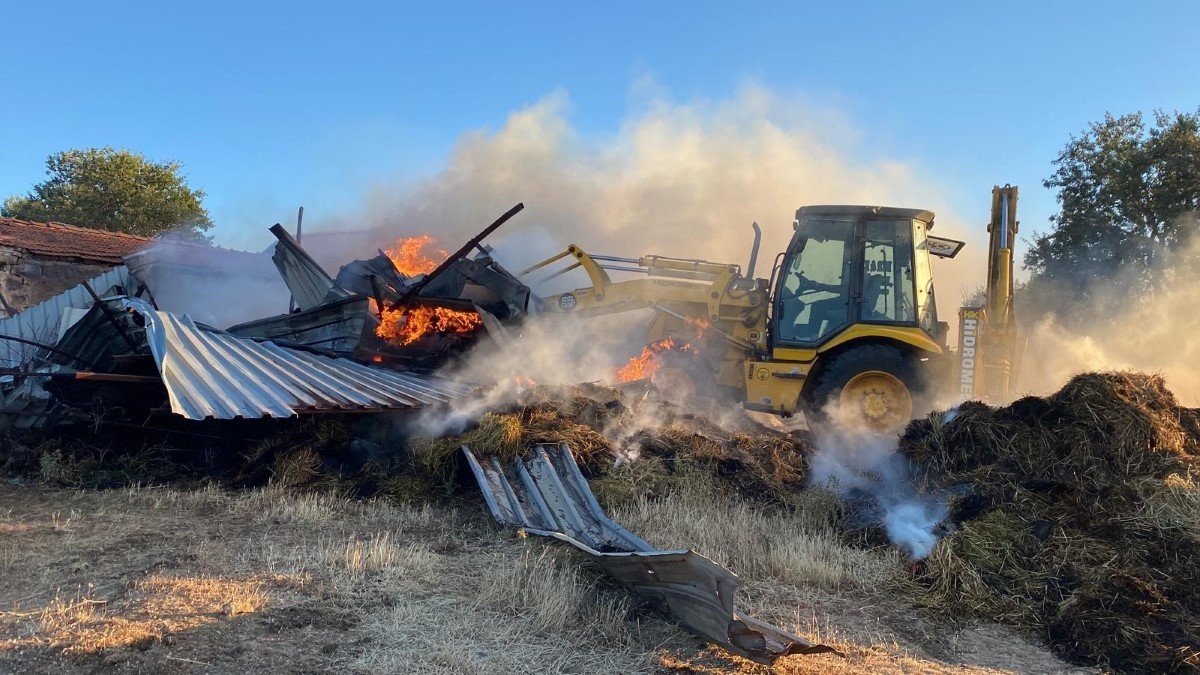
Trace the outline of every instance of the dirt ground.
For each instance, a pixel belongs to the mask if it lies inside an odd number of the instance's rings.
[[[0,672],[150,672],[317,671],[488,673],[508,672],[855,673],[906,672],[1082,672],[1010,630],[996,625],[956,625],[917,606],[920,592],[905,584],[898,556],[885,552],[849,550],[804,523],[766,522],[728,541],[728,530],[757,517],[751,508],[736,505],[700,516],[698,502],[638,505],[616,515],[651,541],[673,539],[733,567],[744,579],[743,605],[750,613],[814,640],[834,645],[847,655],[790,656],[769,669],[726,655],[640,606],[566,545],[518,536],[493,524],[480,504],[461,502],[458,507],[409,507],[270,488],[251,491],[162,488],[84,491],[29,485],[0,485]]]

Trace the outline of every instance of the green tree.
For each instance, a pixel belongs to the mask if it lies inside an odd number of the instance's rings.
[[[0,210],[3,216],[35,221],[54,221],[145,236],[174,232],[189,239],[206,239],[204,233],[213,225],[202,203],[204,192],[190,188],[179,172],[182,166],[176,162],[157,163],[147,160],[142,154],[106,147],[63,151],[46,158],[48,179],[34,186],[29,195],[9,197]]]
[[[1052,230],[1036,238],[1025,260],[1035,287],[1054,285],[1061,299],[1085,304],[1096,298],[1098,291],[1116,280],[1138,286],[1128,291],[1149,294],[1162,289],[1178,260],[1178,253],[1196,228],[1195,212],[1200,208],[1200,114],[1155,112],[1150,124],[1138,113],[1115,117],[1108,113],[1103,121],[1092,123],[1080,137],[1072,137],[1054,162],[1055,173],[1042,184],[1058,191],[1059,213],[1051,218]]]

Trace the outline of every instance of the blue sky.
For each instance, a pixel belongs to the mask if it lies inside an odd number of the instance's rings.
[[[1016,3],[589,3],[404,4],[398,3],[119,3],[9,3],[0,13],[6,43],[0,67],[6,100],[0,111],[0,194],[22,193],[43,177],[45,155],[70,147],[113,145],[184,163],[190,183],[207,191],[218,244],[247,247],[266,245],[265,225],[291,218],[298,203],[316,220],[357,205],[367,185],[384,177],[416,178],[439,170],[458,137],[469,130],[501,126],[508,114],[561,89],[572,100],[570,122],[584,137],[613,135],[629,113],[633,85],[648,78],[678,101],[727,99],[748,82],[840,112],[856,132],[859,152],[911,162],[944,188],[947,208],[984,217],[991,184],[1009,182],[1022,186],[1022,217],[1027,230],[1041,226],[1054,209],[1053,195],[1039,186],[1066,139],[1108,111],[1195,110],[1200,103],[1200,52],[1195,48],[1200,2],[1114,2]]]

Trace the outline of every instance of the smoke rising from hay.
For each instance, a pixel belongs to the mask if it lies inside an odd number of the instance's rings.
[[[523,323],[517,340],[501,344],[487,339],[481,341],[462,360],[446,367],[440,374],[457,380],[488,387],[481,395],[454,400],[447,409],[429,410],[419,418],[419,433],[432,436],[460,432],[487,413],[514,404],[524,388],[530,385],[574,385],[586,382],[611,382],[618,359],[644,340],[644,324],[637,316],[623,315],[590,319],[567,316],[549,316],[533,317]]]
[[[509,269],[521,269],[576,242],[589,251],[629,256],[652,253],[746,264],[751,242],[750,222],[758,221],[765,231],[757,276],[768,277],[775,254],[783,250],[791,236],[795,210],[804,204],[858,203],[943,209],[936,183],[918,163],[878,156],[857,138],[849,123],[835,112],[755,86],[746,86],[730,99],[681,103],[662,97],[636,102],[617,130],[607,136],[585,135],[571,125],[569,98],[560,91],[510,115],[501,127],[464,133],[440,172],[414,183],[381,182],[369,190],[363,212],[322,227],[371,228],[375,242],[429,231],[448,245],[466,238],[520,200],[527,209],[489,240]],[[967,259],[940,265],[945,301],[954,303],[957,289],[978,285],[983,273]],[[979,227],[961,227],[953,214],[941,213],[939,233],[975,241]],[[586,284],[584,275],[564,277],[557,290]],[[963,255],[981,260],[980,246],[972,245]],[[943,316],[953,316],[953,305],[943,307]]]
[[[1027,318],[1029,341],[1018,389],[1023,392],[1047,394],[1057,390],[1076,374],[1095,371],[1132,370],[1163,373],[1169,386],[1185,406],[1200,406],[1200,315],[1195,299],[1200,297],[1200,275],[1195,272],[1194,261],[1200,259],[1200,239],[1161,258],[1165,279],[1161,290],[1147,293],[1145,281],[1131,271],[1102,271],[1089,289],[1091,301],[1080,307],[1059,308],[1053,307],[1054,289],[1044,284],[1036,287],[1037,296],[1030,300],[1043,310]]]
[[[369,190],[363,211],[340,222],[325,221],[320,227],[364,229],[363,237],[324,239],[317,258],[364,237],[375,247],[399,237],[431,232],[449,250],[520,200],[527,208],[488,240],[498,261],[514,272],[577,243],[591,252],[635,256],[652,253],[746,264],[752,238],[750,222],[758,221],[765,231],[756,276],[769,277],[771,264],[791,239],[795,209],[809,203],[856,203],[941,208],[936,183],[914,163],[879,157],[859,142],[849,124],[835,112],[755,86],[746,86],[729,99],[680,103],[661,96],[636,102],[616,131],[603,137],[582,133],[570,124],[570,100],[560,91],[510,115],[501,127],[464,133],[440,171],[414,183],[380,182]],[[591,381],[611,378],[611,369],[644,346],[646,317],[626,316],[569,323],[534,321],[525,326],[520,346],[489,353],[483,349],[456,372],[464,380],[497,385],[502,392],[524,377],[543,383]],[[952,319],[957,289],[977,284],[982,266],[961,259],[939,267],[939,280],[948,290],[942,315]],[[534,290],[546,294],[589,284],[581,270]],[[942,213],[939,232],[962,238],[972,237],[951,214]],[[356,255],[369,253],[359,241]]]
[[[948,516],[946,500],[940,496],[919,492],[913,482],[911,468],[907,460],[897,452],[897,436],[885,436],[863,429],[852,411],[840,409],[835,405],[827,409],[828,422],[816,426],[816,450],[811,459],[809,479],[810,485],[829,489],[848,504],[848,523],[854,526],[878,525],[883,527],[890,540],[916,561],[927,557],[940,537],[939,526]]]

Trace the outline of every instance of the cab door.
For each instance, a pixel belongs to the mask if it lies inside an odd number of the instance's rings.
[[[914,295],[916,277],[914,267],[912,221],[908,219],[870,219],[863,222],[860,248],[862,277],[860,282],[858,319],[864,323],[895,324],[912,326],[917,324],[917,303]]]
[[[773,317],[773,333],[777,345],[812,347],[850,325],[854,318],[851,304],[854,262],[855,220],[812,219],[802,223],[803,235],[784,258],[782,272],[777,284]]]

